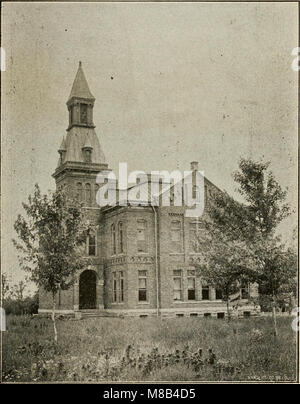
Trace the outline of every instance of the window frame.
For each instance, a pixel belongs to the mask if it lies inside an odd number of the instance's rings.
[[[182,220],[172,220],[171,223],[170,228],[171,236],[170,234],[170,239],[173,249],[173,253],[182,253],[183,251],[183,229]],[[178,237],[174,237],[175,234],[179,235],[179,240],[176,240]]]
[[[187,295],[188,301],[195,301],[196,299],[196,274],[195,270],[188,270],[187,277],[187,291],[188,297]],[[193,286],[195,287],[191,288],[190,289],[189,282],[190,278],[193,282],[194,284]],[[193,291],[194,298],[190,298],[190,291]]]
[[[201,287],[201,300],[208,301],[209,301],[211,296],[210,293],[210,286],[208,285],[202,284]],[[208,298],[203,298],[203,293],[204,289],[206,292],[207,290]]]
[[[114,271],[112,274],[112,301],[113,303],[117,303],[118,302],[117,298],[118,300],[117,282],[117,273]]]
[[[96,233],[91,233],[93,234],[88,234],[87,239],[87,255],[90,256],[96,256],[97,254],[97,240]],[[91,245],[90,243],[90,239],[91,237],[95,239],[94,244]],[[90,248],[91,246],[94,247],[94,254],[91,254],[90,252]]]
[[[183,273],[182,269],[176,269],[174,270],[173,271],[173,301],[176,302],[183,301]],[[180,287],[178,288],[176,288],[176,284],[175,280],[179,280],[180,282]],[[180,298],[175,298],[176,292],[179,292],[180,296]]]
[[[119,302],[122,303],[124,302],[124,273],[125,272],[121,271],[119,273]]]
[[[120,254],[123,254],[124,252],[124,228],[123,223],[121,220],[118,224],[118,249]]]
[[[146,303],[148,302],[148,298],[147,277],[147,270],[138,270],[138,302],[141,303]],[[145,282],[145,287],[140,287],[140,280],[144,280]],[[140,292],[144,292],[146,297],[141,299],[141,296]],[[144,275],[140,274],[142,273],[146,273]]]
[[[138,219],[137,222],[137,252],[140,253],[146,253],[148,252],[147,233],[147,221],[144,219]],[[139,239],[139,231],[143,231],[144,239],[142,240]]]
[[[111,249],[112,255],[116,255],[116,230],[115,225],[113,222],[111,225]]]

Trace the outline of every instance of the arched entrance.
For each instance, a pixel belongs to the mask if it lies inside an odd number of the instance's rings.
[[[95,271],[89,270],[85,270],[85,271],[81,273],[79,281],[79,309],[96,309],[96,275]]]

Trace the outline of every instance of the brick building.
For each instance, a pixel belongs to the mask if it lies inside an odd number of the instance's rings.
[[[126,315],[145,316],[213,316],[224,317],[226,313],[226,306],[222,299],[221,292],[210,285],[203,283],[195,270],[195,264],[201,261],[201,252],[195,252],[195,239],[201,230],[201,221],[185,216],[186,206],[174,206],[174,196],[171,188],[171,199],[170,206],[162,206],[162,185],[159,181],[158,207],[151,204],[148,193],[134,204],[108,206],[100,208],[96,202],[96,196],[99,186],[96,182],[97,173],[109,170],[93,122],[93,111],[95,99],[90,91],[80,63],[67,104],[69,115],[69,127],[59,149],[59,163],[53,175],[57,187],[64,186],[74,196],[80,198],[95,230],[89,235],[86,245],[86,256],[91,264],[77,275],[73,288],[59,293],[57,297],[57,311],[64,314],[72,313],[76,315],[113,313]],[[248,302],[248,297],[257,293],[254,287],[242,288],[238,314],[249,315],[259,310]],[[41,289],[39,312],[43,313],[51,311],[51,297]],[[217,188],[205,178],[204,183],[205,204],[209,203],[209,195]],[[133,190],[140,194],[146,185],[139,183]],[[192,165],[193,174],[199,169],[194,161]]]

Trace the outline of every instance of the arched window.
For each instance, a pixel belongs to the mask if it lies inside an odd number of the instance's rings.
[[[111,229],[111,238],[112,254],[115,255],[116,253],[116,235],[115,224],[112,224]]]
[[[85,186],[85,200],[87,205],[91,205],[92,201],[91,186],[89,183],[86,183]]]
[[[79,201],[82,201],[83,199],[83,194],[82,196],[83,191],[82,184],[83,183],[79,182],[77,184],[77,197]]]
[[[122,253],[124,252],[123,235],[123,223],[121,222],[120,221],[118,227],[118,231],[119,235],[118,233],[119,248],[119,252]]]

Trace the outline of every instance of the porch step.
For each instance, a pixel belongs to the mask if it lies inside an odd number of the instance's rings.
[[[85,318],[102,317],[119,317],[118,314],[114,313],[110,313],[102,310],[80,310],[79,313],[81,314],[81,318]]]

